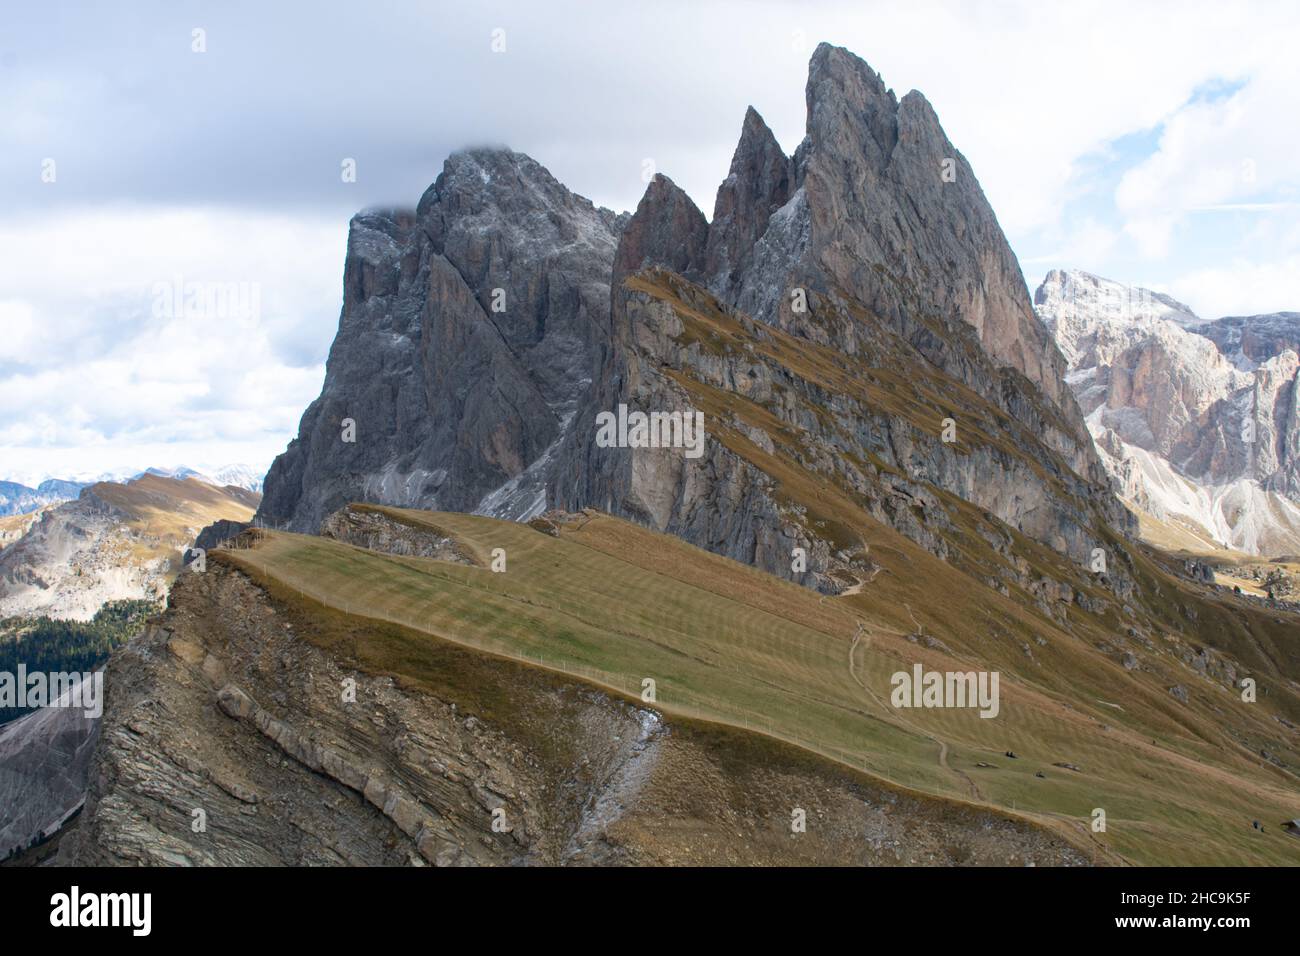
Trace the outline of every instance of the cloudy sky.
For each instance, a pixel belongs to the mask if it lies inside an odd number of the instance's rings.
[[[680,183],[710,213],[749,103],[759,109],[789,152],[803,136],[806,62],[817,41],[829,40],[862,55],[899,94],[919,88],[976,171],[1033,288],[1049,268],[1074,267],[1168,292],[1205,317],[1300,309],[1300,12],[1295,3],[803,2],[508,3],[148,2],[105,4],[44,2],[6,7],[0,21],[0,477],[27,480],[162,465],[269,464],[318,392],[340,305],[342,259],[349,215],[369,205],[413,205],[452,149],[498,142],[532,154],[571,188],[612,209],[635,208],[645,159]],[[170,290],[193,282],[225,295],[200,313],[172,306]]]

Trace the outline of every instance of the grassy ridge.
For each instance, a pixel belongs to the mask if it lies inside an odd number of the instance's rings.
[[[563,526],[558,539],[524,526],[480,517],[378,509],[410,524],[426,523],[454,536],[478,556],[504,547],[508,564],[504,574],[480,567],[379,554],[323,538],[269,533],[258,547],[217,556],[310,602],[561,671],[639,697],[645,677],[656,681],[657,703],[663,710],[760,730],[919,792],[996,805],[1045,822],[1107,859],[1145,863],[1300,864],[1300,842],[1279,832],[1277,822],[1296,813],[1295,780],[1251,757],[1197,706],[1184,714],[1159,686],[1127,673],[1081,638],[1053,630],[1024,607],[982,587],[877,525],[867,534],[878,557],[891,548],[912,574],[885,573],[861,595],[828,599],[688,545],[604,515]],[[1002,669],[1002,713],[992,721],[972,710],[897,710],[889,706],[890,675],[917,662],[935,670]],[[420,668],[421,646],[396,641],[366,650],[374,667],[398,675]],[[1017,637],[1034,630],[1051,635],[1031,664],[1021,652]],[[1108,832],[1092,835],[1086,825],[1094,806],[1107,810]],[[943,645],[908,641],[912,616]],[[1242,721],[1270,721],[1263,708],[1240,715]],[[1250,819],[1264,820],[1268,833],[1251,830]]]

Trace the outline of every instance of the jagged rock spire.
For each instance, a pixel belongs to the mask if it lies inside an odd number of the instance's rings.
[[[709,229],[707,220],[689,196],[667,176],[656,174],[649,184],[635,212],[623,231],[614,260],[612,286],[617,288],[623,277],[644,267],[653,265],[662,266],[685,276],[695,277],[702,267]]]
[[[856,158],[878,169],[885,168],[898,140],[898,103],[892,91],[886,87],[881,77],[860,58],[843,48],[821,42],[811,57],[806,92],[808,137],[820,148],[848,160]]]
[[[794,163],[783,152],[776,138],[759,113],[751,106],[747,110],[742,127],[741,137],[733,156],[728,176],[718,189],[713,218],[709,230],[705,269],[715,280],[716,287],[725,295],[749,264],[753,247],[765,232],[772,214],[788,201],[794,189]]]
[[[910,91],[900,102],[863,60],[844,49],[822,43],[812,56],[807,87],[807,137],[799,152],[799,180],[805,192],[810,219],[809,253],[805,262],[816,279],[843,290],[886,318],[912,313],[956,316],[977,329],[984,349],[998,364],[1012,367],[1034,382],[1061,410],[1081,438],[1086,432],[1064,380],[1064,364],[1044,327],[1035,317],[1019,265],[968,163],[947,138],[932,107],[920,93]]]

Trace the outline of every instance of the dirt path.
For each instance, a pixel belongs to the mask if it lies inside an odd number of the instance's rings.
[[[908,721],[896,715],[899,720],[910,729],[936,743],[939,747],[938,762],[943,769],[961,778],[966,784],[972,797],[978,800],[984,800],[983,795],[974,781],[967,773],[951,766],[948,762],[948,746],[945,740],[930,732],[915,726]],[[853,680],[883,709],[885,705],[856,672],[855,659],[856,649],[866,633],[864,622],[858,620],[858,629],[849,648],[848,659],[848,669]],[[865,648],[871,645],[871,635],[866,635]]]
[[[858,625],[858,630],[849,649],[849,671],[851,676],[862,689],[870,693],[864,682],[856,673],[854,661],[854,657],[856,649],[863,636],[865,629],[864,625],[859,620]],[[868,638],[867,647],[872,639]]]

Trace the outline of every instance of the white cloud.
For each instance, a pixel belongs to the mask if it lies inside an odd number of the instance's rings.
[[[1047,269],[1061,267],[1064,262],[1071,267],[1096,272],[1116,248],[1119,238],[1117,231],[1086,215],[1070,228],[1055,228],[1045,232],[1046,240],[1059,242],[1050,253],[1020,259],[1021,264],[1027,275],[1034,272],[1041,273]]]
[[[246,461],[264,468],[293,434],[302,411],[320,390],[324,355],[337,323],[344,223],[296,221],[282,216],[202,209],[160,210],[115,208],[40,221],[10,222],[0,226],[0,257],[9,264],[0,286],[0,471],[53,472],[54,462],[78,475],[173,460],[181,447],[199,451],[204,462]],[[246,283],[262,291],[258,316],[155,314],[156,286],[174,283]],[[214,461],[212,449],[225,451]]]
[[[1206,314],[1300,307],[1290,275],[1300,244],[1283,229],[1270,241],[1255,235],[1225,264],[1193,269],[1184,231],[1200,216],[1277,215],[1300,196],[1293,116],[1300,115],[1296,5],[1223,2],[1051,4],[1028,0],[999,3],[736,3],[590,4],[388,5],[382,17],[322,18],[310,3],[276,5],[232,0],[208,11],[209,54],[189,53],[189,15],[162,1],[123,19],[107,8],[68,18],[31,4],[6,20],[0,95],[13,106],[0,133],[0,392],[0,473],[21,459],[71,470],[76,463],[190,463],[248,459],[263,464],[284,445],[319,385],[323,358],[337,322],[347,211],[376,201],[414,204],[451,148],[492,140],[530,152],[571,188],[613,208],[633,208],[642,192],[641,162],[648,155],[710,214],[748,104],[756,106],[790,152],[804,135],[806,60],[816,42],[827,40],[859,53],[900,94],[919,88],[934,105],[952,142],[967,156],[1014,247],[1034,240],[1033,264],[1126,272],[1129,246],[1165,256],[1162,284]],[[154,316],[154,285],[180,281],[256,283],[262,312],[254,326]],[[1158,150],[1113,187],[1123,156],[1116,141],[1164,125]],[[1067,214],[1068,203],[1104,188],[1123,220],[1113,224],[1095,210]],[[1232,98],[1188,103],[1194,92],[1223,79],[1245,83]],[[337,170],[342,156],[359,158],[359,183],[341,187]],[[42,186],[36,172],[46,155],[59,158],[58,183]],[[508,54],[490,53],[490,30],[507,29]]]
[[[1238,260],[1216,267],[1192,271],[1178,276],[1169,285],[1172,294],[1189,305],[1203,318],[1216,318],[1228,315],[1246,315],[1285,311],[1300,311],[1300,252],[1278,261],[1262,263]]]
[[[1274,55],[1280,42],[1260,43],[1254,33],[1233,43],[1225,40],[1261,23],[1250,7],[1212,3],[1182,3],[1174,14],[1168,6],[1125,3],[1075,4],[1014,3],[993,5],[926,3],[819,9],[817,33],[853,49],[867,59],[899,93],[918,87],[935,106],[949,136],[970,161],[1004,227],[1013,234],[1048,226],[1057,220],[1085,157],[1126,134],[1154,127],[1188,100],[1194,90],[1213,77],[1242,75]],[[1274,21],[1268,29],[1293,38],[1296,12],[1276,7],[1254,7],[1269,12],[1269,18],[1291,20],[1290,31]]]
[[[0,361],[23,359],[32,348],[36,327],[33,310],[29,303],[21,301],[0,301]]]
[[[1165,122],[1156,152],[1125,174],[1116,191],[1116,205],[1125,219],[1125,229],[1146,256],[1166,256],[1172,235],[1195,214],[1224,211],[1271,212],[1288,206],[1269,200],[1300,185],[1300,152],[1296,148],[1296,132],[1292,118],[1300,114],[1300,62],[1286,46],[1293,46],[1294,34],[1279,31],[1270,37],[1261,37],[1254,46],[1259,55],[1241,89],[1226,98],[1194,101],[1174,112]]]

